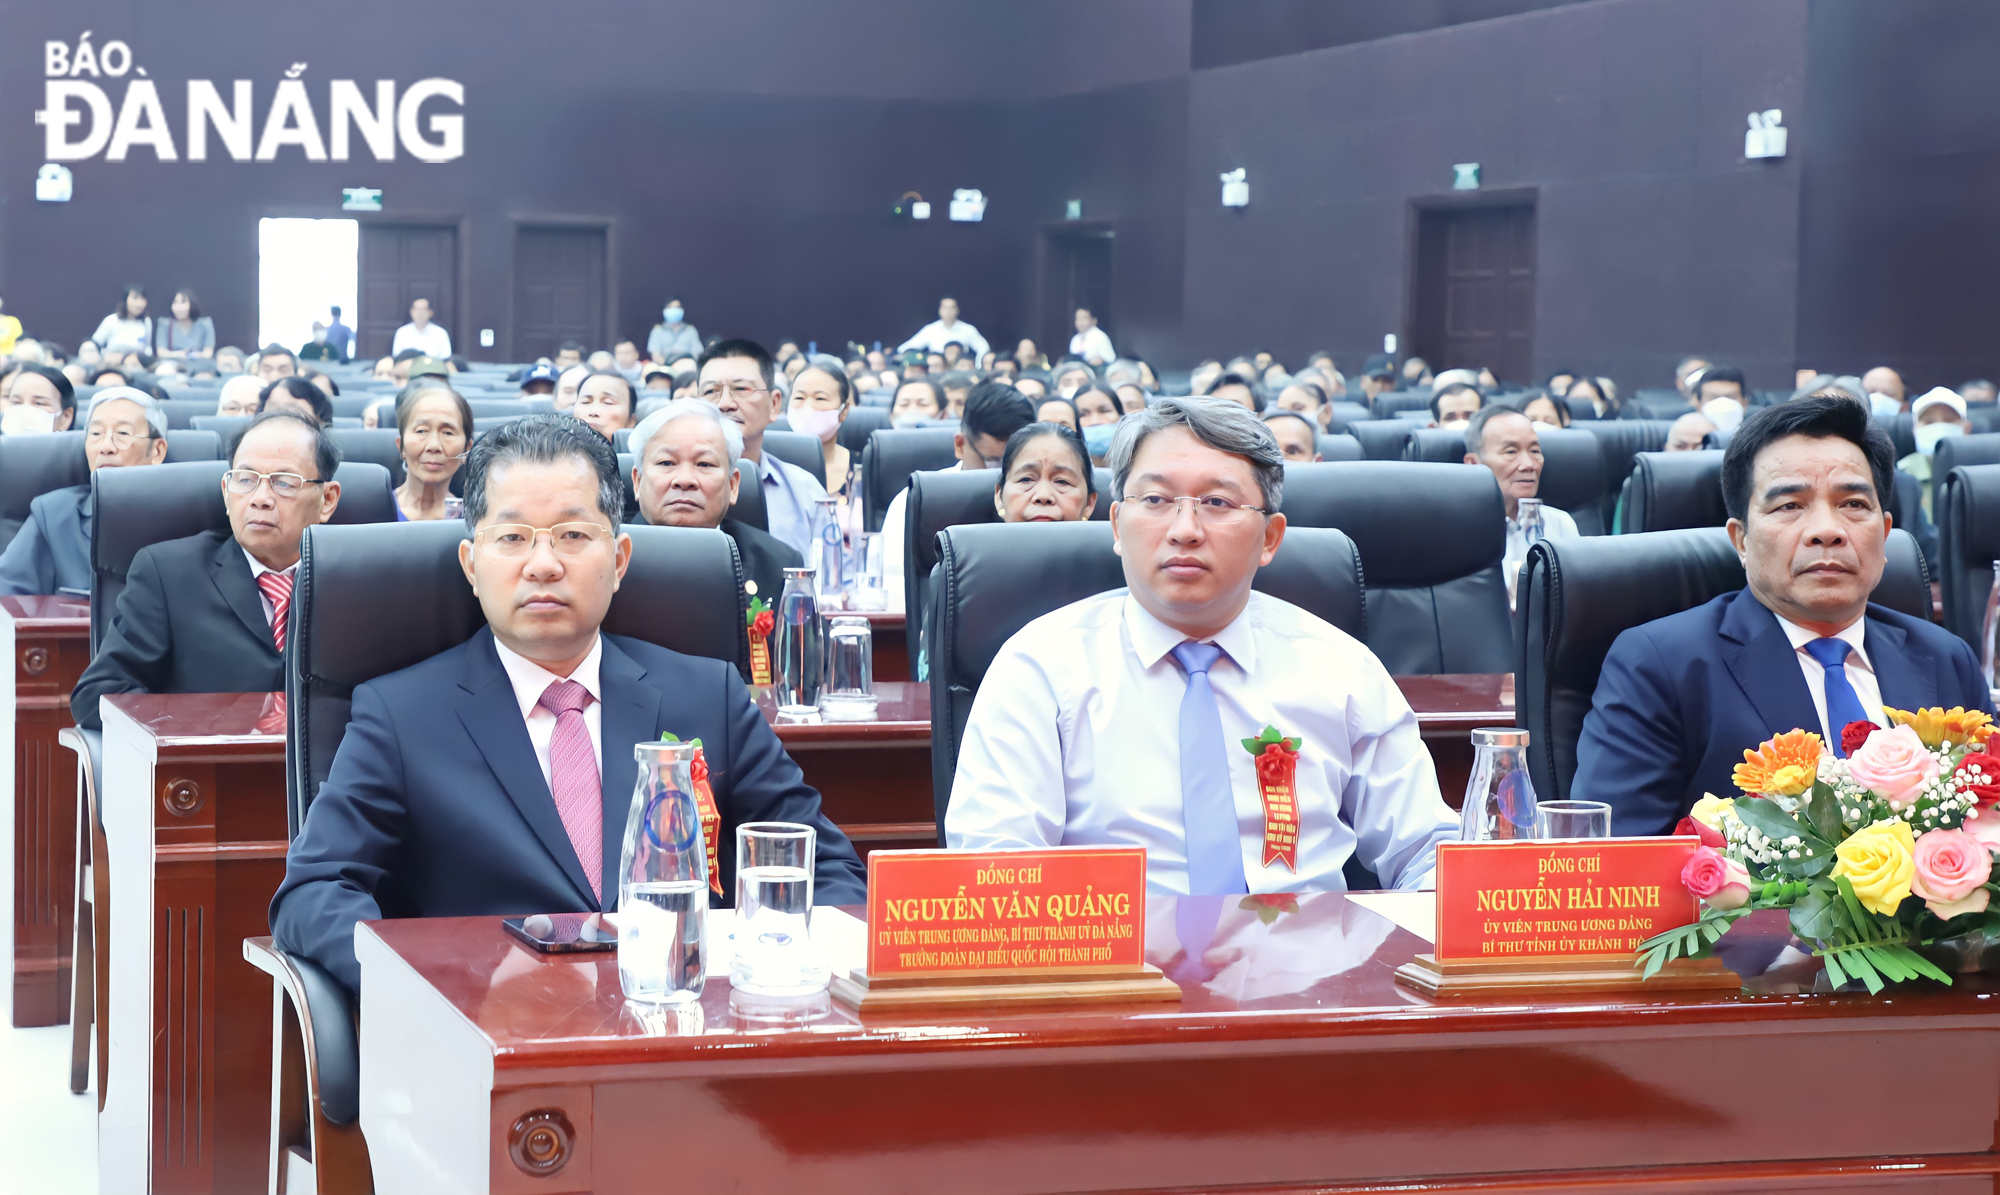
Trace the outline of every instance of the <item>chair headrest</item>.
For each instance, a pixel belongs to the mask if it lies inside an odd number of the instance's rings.
[[[1334,400],[1328,404],[1328,430],[1336,434],[1346,434],[1351,423],[1358,421],[1372,418],[1368,404],[1342,400]]]
[[[215,530],[227,532],[230,528],[220,482],[229,465],[222,461],[195,461],[142,468],[100,470],[91,476],[97,503],[92,540],[93,565],[99,576],[110,574],[122,579],[139,550],[151,545]],[[332,521],[338,524],[394,522],[397,515],[386,469],[366,462],[346,462],[334,473],[343,490]]]
[[[1971,567],[2000,558],[2000,464],[1962,464],[1949,473],[1948,493],[1950,512],[1938,511],[1939,522],[1950,526],[1945,533],[1956,556]]]
[[[852,409],[836,434],[837,443],[853,452],[863,451],[874,432],[891,428],[892,414],[891,408],[873,407],[857,407]]]
[[[1947,438],[1938,442],[1933,463],[1933,479],[1947,477],[1952,469],[1963,466],[1986,465],[2000,463],[2000,434],[1983,433]]]
[[[784,431],[766,430],[763,439],[763,448],[776,458],[804,470],[825,486],[825,457],[820,443],[814,438],[803,433]]]
[[[190,428],[175,430],[170,427],[168,437],[168,449],[161,463],[176,463],[186,461],[210,461],[220,459],[222,448],[221,437],[215,432]]]
[[[932,471],[950,468],[956,462],[954,430],[948,428],[887,429],[870,437],[862,454],[864,514],[867,530],[880,531],[888,507],[897,493],[906,487],[912,474],[919,470]]]
[[[1316,436],[1316,447],[1322,461],[1356,461],[1364,459],[1362,447],[1358,439],[1348,434],[1322,434]]]
[[[1405,450],[1405,459],[1442,464],[1462,464],[1466,452],[1464,431],[1459,428],[1417,428],[1411,435]]]
[[[343,462],[354,461],[374,463],[394,474],[400,474],[404,466],[397,444],[397,431],[392,427],[375,429],[359,428],[331,428],[328,434],[341,451]]]
[[[1411,434],[1418,429],[1410,422],[1398,419],[1371,419],[1351,421],[1346,428],[1346,432],[1356,437],[1362,447],[1365,459],[1373,461],[1391,461],[1403,459],[1406,445]]]
[[[938,559],[935,535],[948,527],[1002,522],[994,504],[995,485],[999,478],[998,470],[918,472],[910,475],[907,508],[915,530],[904,549],[915,562],[913,576],[926,579]],[[1099,498],[1089,521],[1108,522],[1111,502],[1109,469],[1093,468],[1093,475]]]
[[[27,519],[33,499],[44,493],[85,483],[90,475],[81,432],[64,432],[41,435],[0,436],[0,519],[17,527]]]
[[[1634,494],[1625,511],[1624,532],[1646,532],[1726,525],[1727,517],[1720,481],[1723,451],[1705,449],[1680,452],[1642,452],[1634,455]]]
[[[1434,586],[1496,566],[1505,554],[1505,505],[1491,470],[1477,465],[1372,461],[1286,465],[1281,509],[1292,527],[1331,527],[1344,531],[1358,547],[1369,588]]]
[[[1539,432],[1539,439],[1545,463],[1537,494],[1545,503],[1566,511],[1582,510],[1602,498],[1607,488],[1601,449],[1595,434],[1579,429],[1558,429]]]

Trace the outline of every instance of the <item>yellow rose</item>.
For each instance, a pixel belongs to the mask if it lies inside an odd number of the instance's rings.
[[[1694,803],[1689,815],[1695,820],[1720,833],[1724,830],[1726,816],[1733,815],[1734,799],[1717,798],[1713,793],[1704,793],[1701,799]]]
[[[1848,879],[1860,904],[1869,911],[1891,916],[1910,893],[1915,872],[1913,833],[1906,822],[1891,817],[1854,832],[1836,848],[1837,863],[1831,875]]]

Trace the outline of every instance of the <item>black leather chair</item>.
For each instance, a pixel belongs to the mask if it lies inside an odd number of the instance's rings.
[[[1596,435],[1576,428],[1540,432],[1539,438],[1544,458],[1543,472],[1537,495],[1547,504],[1571,514],[1581,535],[1590,536],[1607,534],[1611,520],[1603,510],[1606,481],[1600,449]]]
[[[848,417],[841,425],[836,435],[836,442],[853,453],[862,453],[875,432],[890,429],[892,420],[891,408],[869,407],[857,407],[849,411]]]
[[[1287,466],[1281,508],[1291,528],[1333,527],[1351,536],[1361,554],[1368,606],[1368,645],[1395,675],[1507,672],[1513,665],[1512,633],[1501,561],[1505,552],[1505,507],[1494,475],[1483,467],[1412,462],[1367,461]]]
[[[352,692],[361,683],[426,659],[469,639],[485,623],[481,606],[464,581],[456,550],[466,531],[458,520],[373,527],[314,526],[304,536],[288,632],[291,645],[287,673],[287,806],[289,834],[295,837],[330,768],[351,715]],[[733,541],[716,530],[630,526],[632,563],[602,625],[605,631],[748,667],[748,644],[742,610],[742,572]],[[288,1031],[274,1036],[275,1072],[303,1074],[305,1108],[275,1117],[273,1150],[298,1149],[318,1165],[329,1152],[339,1152],[343,1169],[366,1171],[366,1145],[356,1127],[359,1094],[356,1016],[350,993],[314,962],[270,948],[274,962],[260,962],[281,984]],[[398,611],[393,621],[379,617],[383,608]]]
[[[1720,482],[1723,450],[1706,449],[1681,452],[1643,452],[1635,455],[1633,472],[1623,485],[1622,533],[1635,533],[1724,526],[1728,519]]]
[[[1570,430],[1581,430],[1597,438],[1603,470],[1604,497],[1600,505],[1600,520],[1607,531],[1613,526],[1617,501],[1625,481],[1632,475],[1634,455],[1642,451],[1660,451],[1664,449],[1671,425],[1671,421],[1606,419],[1579,422]]]
[[[1364,459],[1362,447],[1358,439],[1348,434],[1323,434],[1316,435],[1316,447],[1322,461],[1356,461]]]
[[[998,470],[919,472],[910,477],[907,503],[904,570],[906,625],[917,630],[919,636],[909,654],[912,680],[921,679],[922,635],[927,624],[933,570],[938,562],[937,534],[948,527],[1002,522],[994,504]],[[1113,500],[1111,472],[1104,467],[1092,470],[1099,497],[1089,521],[1107,522]]]
[[[0,551],[15,537],[29,515],[32,501],[43,493],[86,483],[91,476],[84,445],[83,431],[24,436],[0,437]],[[219,453],[215,435],[192,430],[171,431],[164,463],[214,460]]]
[[[1413,433],[1419,429],[1409,422],[1398,419],[1368,420],[1355,420],[1347,424],[1346,433],[1355,437],[1361,446],[1364,459],[1371,461],[1398,461],[1404,459],[1405,447]]]
[[[169,399],[160,403],[168,419],[169,431],[192,427],[190,420],[198,416],[213,416],[216,410],[218,398],[199,398]]]
[[[1519,720],[1530,732],[1530,771],[1537,794],[1544,799],[1566,798],[1576,769],[1576,748],[1605,657],[1617,635],[1630,628],[1694,607],[1745,586],[1744,572],[1723,528],[1708,527],[1566,541],[1543,541],[1530,549],[1518,591],[1524,644],[1516,665]],[[1888,566],[1871,600],[1912,617],[1930,618],[1929,582],[1917,540],[1899,527],[1888,536]]]
[[[94,653],[108,627],[132,560],[141,549],[156,543],[229,527],[221,484],[227,462],[203,461],[135,469],[104,469],[91,476],[98,508],[92,543],[94,581],[91,603],[91,648]],[[333,521],[342,524],[396,522],[396,509],[387,471],[377,464],[354,462],[343,464],[334,475],[343,488]]]
[[[870,437],[861,457],[863,512],[866,531],[881,531],[888,507],[897,494],[905,488],[914,472],[948,469],[956,462],[955,431],[947,428],[923,428],[919,429],[891,429]]]
[[[824,488],[827,484],[825,458],[821,443],[813,437],[798,432],[767,430],[763,438],[763,449],[781,461],[796,466],[813,476]]]
[[[554,413],[554,398],[505,399],[467,397],[467,401],[476,425],[483,417],[515,416],[536,413]]]
[[[1889,432],[1895,447],[1895,458],[1898,460],[1917,451],[1914,436],[1914,417],[1909,411],[1903,411],[1887,419],[1876,418],[1875,422]]]
[[[233,416],[199,415],[189,420],[193,428],[217,433],[225,445],[253,421],[254,416]]]
[[[981,680],[1004,642],[1031,620],[1075,601],[1126,585],[1121,559],[1113,553],[1111,527],[1095,522],[1046,525],[1001,524],[949,526],[938,535],[939,579],[926,636],[931,652],[932,752],[935,817],[940,844],[963,733]],[[1369,616],[1362,590],[1362,563],[1353,541],[1337,530],[1292,527],[1271,564],[1257,571],[1255,589],[1299,606],[1353,636],[1365,640]]]
[[[1985,612],[1994,581],[1994,562],[2000,558],[2000,464],[1960,465],[1948,475],[1937,504],[1943,624],[1985,657],[1984,628]]]
[[[392,485],[401,484],[405,474],[405,466],[397,444],[397,431],[393,427],[373,429],[359,428],[351,429],[341,428],[329,429],[329,435],[341,451],[343,462],[350,461],[364,462],[380,465],[389,473]]]
[[[1932,460],[1931,505],[1934,520],[1939,526],[1942,540],[1942,497],[1946,480],[1953,469],[1963,466],[2000,464],[2000,434],[1982,433],[1944,439],[1939,442]]]
[[[1355,422],[1373,418],[1369,407],[1363,403],[1336,399],[1328,404],[1327,430],[1334,434],[1347,434],[1351,425]]]
[[[1401,413],[1421,410],[1428,413],[1432,396],[1428,393],[1420,393],[1408,391],[1388,391],[1375,396],[1369,405],[1374,419],[1388,419],[1397,417]]]
[[[379,399],[381,395],[353,392],[338,396],[333,396],[329,399],[334,417],[360,419],[364,417],[367,408]]]

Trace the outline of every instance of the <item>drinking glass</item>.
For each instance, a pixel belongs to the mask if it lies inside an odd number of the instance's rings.
[[[1558,800],[1540,803],[1538,813],[1538,826],[1543,840],[1573,840],[1610,838],[1612,809],[1608,803],[1586,800]]]
[[[1528,731],[1516,727],[1476,728],[1470,734],[1476,752],[1461,812],[1461,841],[1531,840],[1538,836],[1536,811],[1537,803],[1527,767]]]
[[[737,828],[737,923],[730,978],[732,987],[755,995],[800,997],[826,989],[831,975],[810,942],[809,923],[816,856],[816,832],[811,826],[778,822],[752,822]]]
[[[849,597],[850,608],[861,610],[882,610],[887,608],[887,595],[885,571],[885,541],[881,532],[858,532],[852,538],[854,542],[850,570],[853,580],[853,587]]]
[[[1544,537],[1545,527],[1542,500],[1534,498],[1523,498],[1518,501],[1517,521],[1522,528],[1525,547],[1531,547]]]
[[[846,568],[846,549],[843,529],[840,523],[837,499],[827,498],[820,501],[821,513],[814,557],[807,562],[818,566],[818,600],[824,609],[837,609],[842,606],[849,584]]]
[[[872,690],[872,627],[867,617],[848,615],[828,618],[826,681],[819,704],[826,721],[872,721],[876,715],[877,697]]]

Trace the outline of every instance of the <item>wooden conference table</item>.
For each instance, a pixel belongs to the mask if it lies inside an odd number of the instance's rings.
[[[695,1010],[651,1014],[622,1000],[614,955],[537,955],[513,944],[493,918],[367,923],[357,936],[363,969],[361,1121],[382,1195],[482,1192],[1012,1193],[1241,1190],[1266,1195],[1376,1191],[1993,1191],[2000,1168],[2000,983],[1979,977],[1882,996],[1811,994],[1817,963],[1783,963],[1784,923],[1751,924],[1727,940],[1729,961],[1750,979],[1746,995],[1657,994],[1442,1005],[1395,986],[1392,972],[1428,945],[1353,899],[1326,893],[1258,914],[1232,898],[1159,899],[1149,911],[1147,955],[1180,983],[1181,1004],[862,1017],[825,1002],[786,1018],[734,999],[726,979],[712,978]],[[1215,919],[1205,952],[1182,949],[1180,902]],[[512,1144],[539,1125],[555,1126],[537,1173]]]

